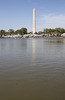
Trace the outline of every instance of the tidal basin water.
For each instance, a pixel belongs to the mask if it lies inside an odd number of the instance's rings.
[[[65,100],[65,39],[0,39],[0,100]]]

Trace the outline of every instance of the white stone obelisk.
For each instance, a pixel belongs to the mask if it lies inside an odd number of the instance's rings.
[[[33,34],[34,34],[36,30],[36,26],[35,23],[36,25],[35,20],[35,8],[33,8]]]

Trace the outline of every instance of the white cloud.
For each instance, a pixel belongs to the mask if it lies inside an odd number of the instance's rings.
[[[37,27],[37,31],[43,30],[45,28],[54,28],[58,27],[65,28],[65,15],[60,15],[48,14],[49,15],[44,15],[40,16],[39,20],[38,18]]]

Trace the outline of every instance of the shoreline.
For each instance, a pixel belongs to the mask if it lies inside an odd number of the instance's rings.
[[[27,39],[31,38],[42,39],[65,39],[65,37],[29,37],[27,38],[28,37],[25,38],[19,38],[21,37],[16,38],[10,37],[11,38],[6,37],[8,38],[1,37],[0,39],[24,39],[28,38]]]
[[[64,38],[65,40],[65,37],[40,37],[38,38],[50,39],[63,39]]]
[[[29,38],[38,38],[51,39],[65,39],[65,37],[61,36],[51,36],[53,37],[49,36],[46,36],[34,34],[28,34],[22,35],[24,36],[17,34],[19,35],[10,35],[4,36],[4,35],[1,37],[0,38],[1,39],[5,38],[4,39],[12,38],[16,39]]]
[[[39,38],[50,39],[65,39],[65,37],[24,37],[27,38]],[[23,37],[14,37],[16,38],[12,37],[5,37],[7,38],[3,37],[0,37],[0,39],[10,39],[8,38],[17,39],[23,39]]]

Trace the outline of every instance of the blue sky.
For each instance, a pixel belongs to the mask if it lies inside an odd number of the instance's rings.
[[[33,24],[32,26],[33,22],[32,24],[33,20],[33,8],[37,9],[36,10],[36,31],[43,31],[44,28],[53,28],[60,27],[65,28],[65,0],[0,0],[0,30],[3,29],[5,29],[7,31],[8,29],[12,29],[16,30],[21,28],[24,27],[25,27],[29,30],[27,31],[32,31],[32,28]]]

